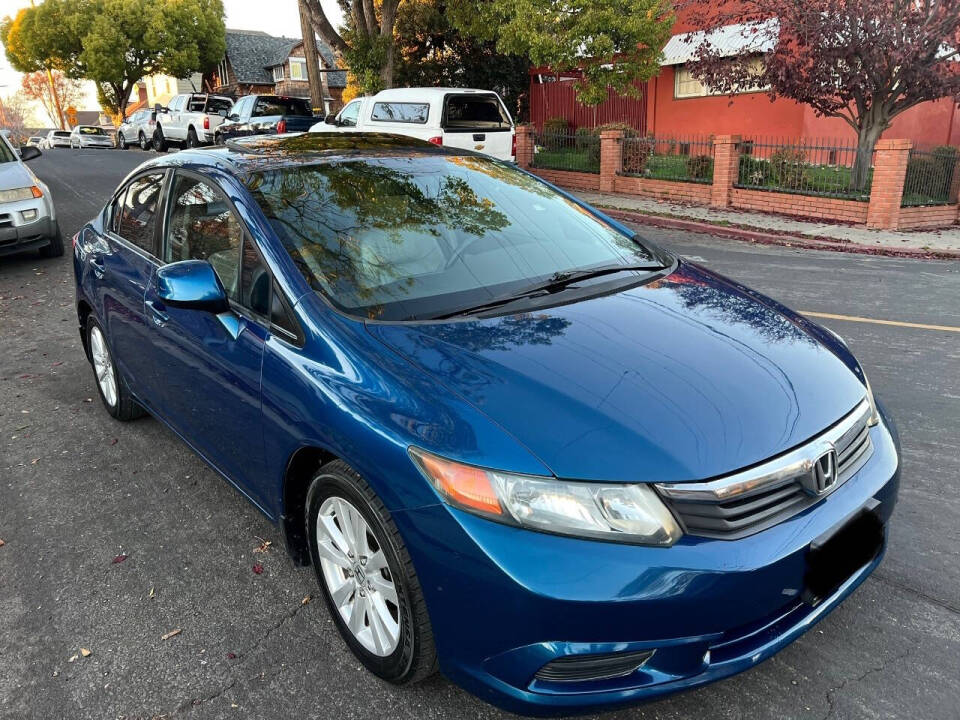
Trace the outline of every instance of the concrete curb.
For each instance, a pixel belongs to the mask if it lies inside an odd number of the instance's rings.
[[[778,245],[806,249],[812,249],[883,256],[926,259],[960,260],[960,251],[940,250],[929,250],[909,248],[895,248],[887,246],[871,246],[831,239],[822,239],[797,235],[754,230],[731,225],[720,225],[706,222],[647,214],[606,207],[599,205],[598,209],[613,218],[654,226],[700,233],[729,238],[760,244]]]

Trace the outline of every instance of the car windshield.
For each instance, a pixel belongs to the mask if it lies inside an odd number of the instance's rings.
[[[245,181],[286,248],[312,287],[348,314],[383,320],[408,320],[440,317],[523,292],[561,274],[576,270],[658,264],[659,256],[538,180],[508,164],[490,158],[424,155],[420,156],[357,158],[253,172]],[[636,274],[626,279],[636,283]]]
[[[0,137],[0,163],[13,162],[18,158],[6,140]]]
[[[70,133],[66,131],[56,131],[52,134],[57,137],[69,137]]]
[[[103,135],[104,133],[102,129],[97,127],[87,126],[82,126],[77,129],[80,134],[91,135]]]

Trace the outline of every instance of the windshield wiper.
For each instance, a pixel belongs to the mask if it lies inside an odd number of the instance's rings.
[[[562,271],[554,273],[549,279],[505,296],[483,303],[435,316],[434,319],[444,319],[461,316],[474,315],[506,305],[518,300],[553,294],[564,290],[577,282],[619,272],[659,270],[663,268],[662,264],[656,262],[647,264],[606,266],[597,268]]]

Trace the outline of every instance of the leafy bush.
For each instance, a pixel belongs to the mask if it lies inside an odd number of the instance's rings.
[[[575,135],[575,147],[578,152],[586,153],[588,164],[599,166],[601,153],[600,144],[599,131],[591,128],[581,127],[576,130]]]
[[[564,117],[555,117],[549,119],[544,122],[542,142],[543,146],[549,150],[556,150],[561,149],[564,145],[565,137],[569,132],[569,123]]]
[[[688,178],[695,180],[710,180],[713,176],[713,158],[705,154],[691,156],[687,161],[686,166]]]
[[[624,139],[622,154],[622,169],[625,174],[643,174],[649,160],[655,149],[655,139],[651,134],[641,138],[635,130],[631,136]]]
[[[796,190],[803,188],[808,184],[806,153],[800,149],[786,147],[777,150],[770,155],[770,163],[773,181],[779,187],[787,189]]]

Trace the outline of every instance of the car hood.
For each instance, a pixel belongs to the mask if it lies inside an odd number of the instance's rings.
[[[512,316],[451,322],[366,325],[369,332],[452,391],[462,396],[517,439],[559,477],[622,482],[703,480],[744,468],[803,443],[842,417],[866,396],[864,386],[836,355],[797,326],[767,299],[695,265],[682,264],[670,275],[645,285],[569,305]]]
[[[28,169],[19,162],[15,161],[0,163],[0,190],[6,190],[29,187],[35,184],[35,179]]]

